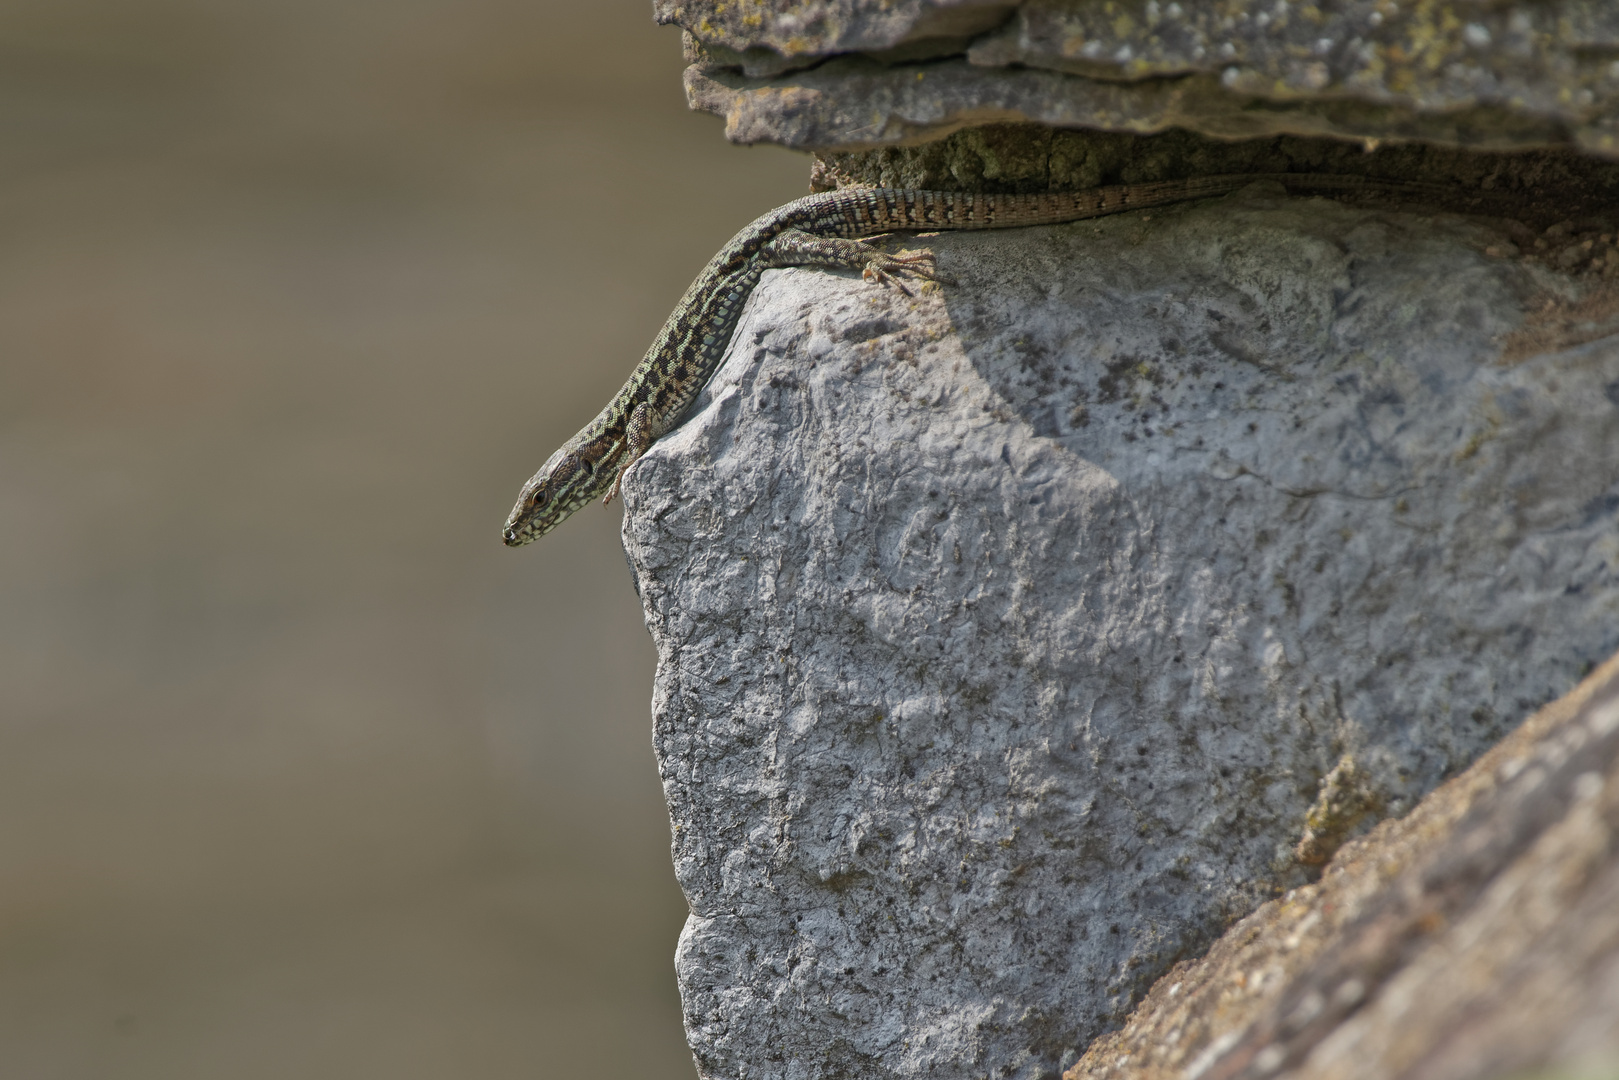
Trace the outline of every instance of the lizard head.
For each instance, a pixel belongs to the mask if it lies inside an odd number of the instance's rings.
[[[557,451],[538,473],[523,485],[517,501],[503,529],[503,542],[510,547],[523,546],[546,534],[592,499],[602,488],[592,461],[566,446]]]

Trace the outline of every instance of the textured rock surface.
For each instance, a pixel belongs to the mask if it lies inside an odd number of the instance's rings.
[[[658,18],[685,27],[693,65],[686,84],[694,106],[726,115],[729,138],[814,148],[871,146],[922,141],[974,124],[1013,120],[1141,133],[1179,127],[1226,139],[1288,134],[1364,139],[1416,139],[1479,148],[1530,147],[1569,143],[1609,156],[1619,155],[1619,9],[1603,0],[1395,3],[1385,0],[1350,0],[1313,4],[1273,0],[1118,0],[1108,3],[1062,0],[959,4],[868,0],[658,0]]]
[[[677,961],[690,1039],[705,1077],[1048,1077],[1124,1016],[1154,979],[1282,887],[1305,883],[1316,860],[1379,814],[1398,814],[1619,645],[1619,365],[1611,235],[1562,225],[1539,238],[1484,222],[1285,199],[1260,186],[1226,200],[1057,228],[929,238],[951,283],[908,298],[829,272],[767,274],[699,413],[654,448],[626,479],[625,541],[659,652],[654,739],[673,819],[676,869],[692,909]]]
[[[740,52],[763,49],[804,66],[837,51],[883,51],[923,41],[950,40],[964,33],[977,34],[1005,24],[1017,5],[1011,0],[823,0],[653,0],[655,16],[660,23],[677,24],[711,44]]]
[[[1545,226],[1562,219],[1611,210],[1619,204],[1619,163],[1562,150],[1485,153],[1411,143],[1387,144],[1369,152],[1359,145],[1333,140],[1283,136],[1226,143],[1177,130],[1150,137],[1048,128],[1030,124],[996,124],[974,127],[924,145],[816,155],[810,183],[814,191],[856,185],[980,191],[1078,190],[1111,184],[1155,181],[1219,173],[1320,172],[1449,185],[1515,201],[1514,212]]]
[[[1567,697],[1543,710],[1463,774],[1428,796],[1412,814],[1343,849],[1321,882],[1267,904],[1227,932],[1204,959],[1180,965],[1162,979],[1123,1030],[1093,1044],[1066,1080],[1214,1080],[1266,1076],[1343,1080],[1524,1075],[1607,1078],[1619,1063],[1619,663],[1616,657]]]
[[[682,26],[711,58],[719,57],[755,76],[810,66],[833,54],[855,52],[891,59],[916,59],[963,52],[971,41],[1007,23],[1017,4],[1012,0],[744,0],[736,2],[701,0],[653,0],[657,22]]]

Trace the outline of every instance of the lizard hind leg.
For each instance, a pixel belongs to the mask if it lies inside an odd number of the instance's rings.
[[[816,236],[798,229],[786,229],[768,242],[759,253],[766,265],[774,267],[808,266],[861,271],[864,279],[895,287],[908,294],[908,290],[896,275],[907,274],[926,280],[938,280],[933,253],[928,251],[888,254],[866,241],[835,237]]]
[[[626,425],[626,451],[624,463],[619,469],[609,489],[603,499],[603,505],[609,505],[618,494],[623,477],[628,470],[649,448],[653,440],[651,435],[652,411],[649,403],[644,401],[635,407]]]

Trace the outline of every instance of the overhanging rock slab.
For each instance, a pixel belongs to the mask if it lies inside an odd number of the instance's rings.
[[[1395,3],[1384,0],[1297,3],[1290,0],[1032,0],[998,3],[902,0],[657,0],[658,19],[684,27],[692,60],[686,86],[693,106],[726,116],[728,137],[825,150],[915,144],[976,124],[1011,121],[1146,134],[1176,127],[1223,139],[1294,135],[1378,141],[1412,140],[1478,149],[1574,147],[1609,158],[1619,156],[1619,9],[1604,0]]]

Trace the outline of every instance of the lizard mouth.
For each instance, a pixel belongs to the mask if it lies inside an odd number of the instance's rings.
[[[514,511],[505,524],[502,530],[502,539],[504,544],[509,547],[516,547],[525,545],[535,538],[536,533],[531,524],[525,527],[520,521],[518,513]]]

